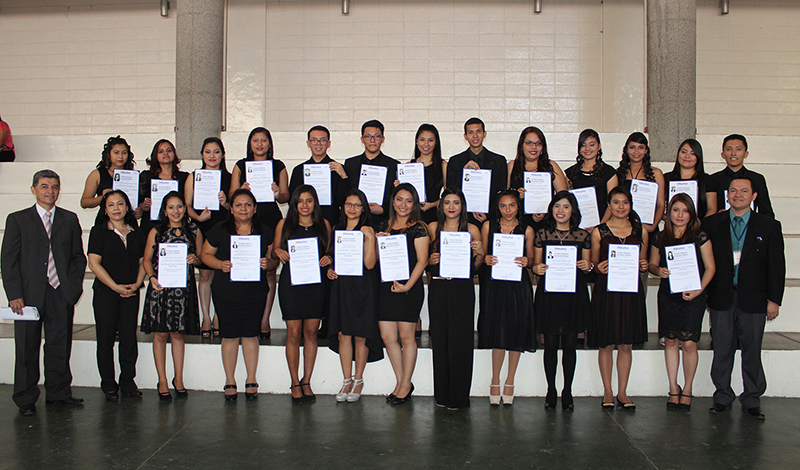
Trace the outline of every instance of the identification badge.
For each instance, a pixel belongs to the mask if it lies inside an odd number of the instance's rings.
[[[740,250],[738,251],[734,250],[736,251],[733,251],[733,261],[734,266],[738,266],[740,262],[742,252]]]

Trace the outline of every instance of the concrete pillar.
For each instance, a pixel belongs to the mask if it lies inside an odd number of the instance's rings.
[[[200,151],[203,140],[210,136],[219,136],[222,129],[223,101],[224,0],[180,0],[177,4],[176,98],[176,146],[180,158],[200,158]]]
[[[696,0],[647,0],[647,126],[650,139],[651,154],[654,161],[673,161],[681,141],[687,138],[694,138],[696,133]]]

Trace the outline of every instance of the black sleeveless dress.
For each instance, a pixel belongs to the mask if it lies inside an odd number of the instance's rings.
[[[423,278],[419,278],[409,292],[401,293],[391,293],[392,282],[381,282],[378,287],[378,303],[379,307],[378,316],[379,321],[396,321],[417,323],[424,299]],[[415,239],[428,236],[427,229],[420,221],[404,230],[389,230],[384,226],[383,231],[388,231],[392,236],[402,233],[406,234],[409,265],[409,275],[412,272],[417,262],[417,258],[415,246]]]
[[[257,203],[257,213],[260,221],[274,230],[279,222],[283,217],[277,202]],[[273,158],[273,180],[276,184],[279,183],[280,173],[286,168],[284,162]],[[239,184],[242,185],[246,180],[246,167],[245,163],[246,159],[240,159],[236,164],[240,171]]]
[[[316,284],[292,285],[290,268],[291,258],[288,264],[284,264],[281,271],[278,289],[278,298],[284,321],[312,319],[322,319],[326,312],[326,305],[327,273],[328,267],[320,268],[320,274],[321,282]],[[315,226],[304,227],[298,225],[285,240],[317,237],[318,251],[320,258],[326,253],[324,234],[320,234]]]
[[[537,341],[534,326],[534,314],[533,291],[528,269],[522,269],[522,276],[520,282],[496,280],[491,279],[491,266],[483,266],[480,273],[480,312],[478,322],[478,349],[500,349],[512,351],[536,351]],[[498,219],[490,220],[490,242],[487,247],[487,256],[492,254],[491,234],[501,233]],[[524,235],[527,227],[521,220],[511,233]]]

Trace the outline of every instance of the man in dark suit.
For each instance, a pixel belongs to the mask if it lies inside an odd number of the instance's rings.
[[[462,172],[464,168],[474,170],[485,169],[492,170],[490,196],[490,214],[470,212],[468,221],[480,227],[487,218],[496,216],[493,212],[493,199],[496,193],[508,186],[508,170],[507,161],[504,156],[491,152],[482,145],[487,134],[484,123],[481,119],[474,117],[466,121],[464,128],[464,136],[470,147],[463,152],[449,158],[446,178],[447,186],[462,189]]]
[[[2,246],[1,265],[4,287],[10,306],[15,313],[21,314],[23,306],[34,306],[39,309],[40,321],[14,321],[16,355],[13,399],[22,415],[35,414],[35,404],[39,396],[39,356],[42,326],[45,334],[44,357],[46,403],[75,406],[83,404],[83,399],[72,397],[70,360],[74,306],[81,297],[85,270],[87,263],[81,240],[81,228],[76,214],[55,205],[60,193],[60,177],[51,170],[40,170],[34,175],[31,190],[37,200],[35,206],[10,214],[7,218]]]
[[[713,244],[716,273],[708,288],[708,295],[714,354],[710,375],[715,386],[713,413],[721,413],[731,408],[735,395],[731,385],[731,377],[737,343],[741,350],[744,389],[739,397],[743,411],[757,419],[765,419],[760,407],[760,397],[766,392],[766,380],[761,360],[761,345],[766,321],[777,318],[784,291],[785,277],[785,259],[781,223],[771,217],[751,211],[751,203],[758,195],[753,189],[753,183],[748,177],[736,176],[731,180],[727,189],[731,209],[705,218],[703,225]]]

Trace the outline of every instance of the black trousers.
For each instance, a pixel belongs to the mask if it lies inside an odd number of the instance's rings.
[[[437,403],[448,407],[463,408],[471,406],[469,398],[472,380],[474,339],[474,309],[475,305],[474,284],[472,279],[431,279],[429,286],[428,304],[430,317],[430,334],[433,352],[434,394]]]
[[[74,307],[67,302],[61,290],[47,286],[39,321],[15,321],[15,367],[13,400],[18,407],[35,404],[41,394],[38,385],[40,377],[40,354],[42,329],[44,329],[44,360],[46,401],[57,401],[71,397],[71,384],[72,378],[70,363]]]
[[[741,364],[744,390],[738,398],[744,408],[760,407],[760,397],[765,393],[767,385],[761,359],[761,349],[766,320],[766,313],[757,314],[747,313],[738,308],[738,294],[734,292],[732,306],[726,310],[710,310],[710,321],[713,334],[713,346],[714,354],[711,369],[711,377],[716,389],[713,396],[714,403],[729,406],[737,398],[731,386],[731,378],[737,345],[741,348]]]
[[[138,356],[137,331],[137,324],[139,304],[139,295],[127,298],[123,298],[118,294],[107,289],[94,289],[93,303],[96,328],[98,369],[101,379],[101,387],[104,392],[121,390],[126,393],[137,388],[134,379],[136,375],[136,363]],[[117,333],[119,337],[118,355],[120,367],[119,383],[115,377],[114,348]]]

